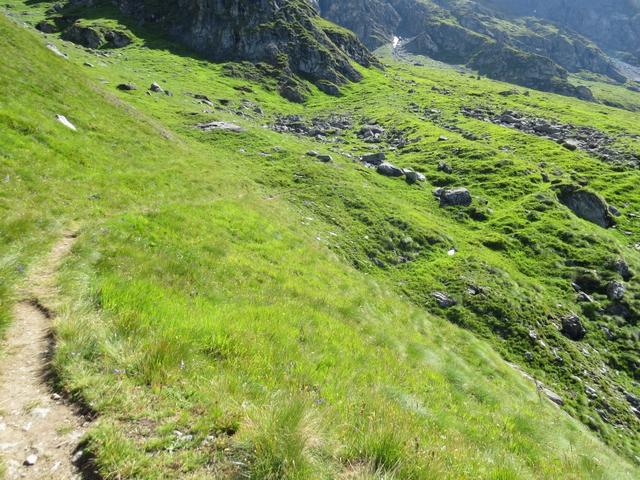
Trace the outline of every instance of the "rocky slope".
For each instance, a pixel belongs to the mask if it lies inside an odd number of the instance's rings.
[[[304,0],[289,0],[282,2],[267,0],[254,1],[244,0],[225,1],[183,0],[172,2],[113,0],[113,4],[136,23],[156,26],[191,49],[214,61],[238,61],[263,62],[276,67],[281,93],[292,100],[304,100],[305,88],[296,77],[306,78],[328,94],[339,94],[338,86],[362,78],[352,61],[368,66],[376,62],[372,55],[364,48],[352,33],[332,26],[318,16],[316,10]],[[68,5],[73,9],[96,6],[99,2],[92,0],[74,0]],[[75,36],[67,35],[73,41]]]
[[[535,17],[551,21],[567,29],[573,30],[596,42],[604,50],[621,57],[629,62],[638,65],[640,61],[640,3],[634,0],[609,0],[605,2],[598,0],[566,0],[561,2],[550,0],[476,0],[478,4],[483,4],[515,16],[524,16]]]
[[[620,20],[616,9],[611,13],[603,13],[601,8],[586,6],[582,11],[576,2],[563,3],[555,11],[551,6],[559,2],[537,2],[546,7],[538,17],[530,2],[518,2],[450,0],[377,0],[371,1],[321,0],[315,2],[323,16],[354,31],[368,47],[375,48],[397,36],[412,39],[406,46],[410,52],[429,56],[449,63],[466,64],[486,50],[497,53],[495,65],[490,65],[492,58],[482,59],[483,73],[497,79],[520,84],[524,86],[585,98],[585,92],[569,85],[564,71],[573,72],[584,70],[607,76],[614,82],[624,82],[625,78],[602,49],[609,51],[628,60],[635,58],[640,43],[634,31],[632,15],[622,16],[628,20]],[[591,29],[620,28],[620,21],[624,24],[622,30],[625,41],[619,41],[602,33],[591,35]],[[530,68],[515,73],[503,71],[504,62],[513,58],[524,61]],[[622,44],[626,45],[626,51],[621,52]],[[540,78],[541,71],[546,71],[544,78]],[[583,24],[577,24],[578,19],[584,19]],[[514,50],[522,52],[514,57]],[[477,68],[476,61],[469,66]]]

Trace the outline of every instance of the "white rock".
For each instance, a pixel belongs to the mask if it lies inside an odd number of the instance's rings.
[[[61,57],[66,58],[67,58],[67,55],[61,52],[54,44],[49,43],[45,46],[47,46],[47,48],[55,54]]]
[[[77,131],[77,129],[65,116],[61,115],[56,115],[56,119],[62,124],[70,129],[74,131]]]
[[[34,454],[32,454],[27,457],[24,462],[24,465],[29,466],[33,466],[37,463],[38,459],[38,456]]]
[[[32,410],[31,415],[34,417],[43,419],[47,417],[49,413],[50,409],[46,408],[36,408]]]

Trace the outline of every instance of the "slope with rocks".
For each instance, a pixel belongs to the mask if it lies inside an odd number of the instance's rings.
[[[221,1],[182,0],[178,2],[164,2],[120,0],[113,2],[128,18],[135,25],[153,25],[207,59],[216,61],[229,60],[263,62],[277,68],[274,73],[279,79],[281,91],[290,99],[299,101],[304,99],[307,90],[295,77],[300,76],[311,81],[325,92],[339,94],[339,86],[351,81],[357,81],[362,77],[351,61],[356,61],[365,66],[377,63],[352,33],[329,26],[320,21],[315,10],[304,0],[287,0],[283,2],[274,2],[270,0],[253,1],[237,0],[231,2]],[[95,9],[110,3],[91,0],[71,0],[67,7],[54,12],[55,16],[69,19],[67,30],[74,28],[73,18],[77,14],[87,13],[87,9]]]
[[[375,48],[397,36],[412,39],[405,47],[412,52],[448,62],[465,64],[480,56],[484,56],[483,63],[489,67],[482,71],[493,78],[556,93],[584,97],[584,92],[571,87],[567,79],[566,71],[573,72],[584,70],[603,75],[616,82],[625,82],[624,75],[583,29],[584,36],[577,34],[567,22],[551,23],[547,17],[536,18],[533,10],[528,10],[529,16],[508,15],[518,2],[513,2],[512,9],[506,9],[494,2],[402,0],[377,0],[373,2],[348,2],[340,0],[325,0],[317,3],[321,14],[335,22],[353,29],[370,48]],[[499,59],[521,57],[529,67],[517,76],[503,74]],[[498,53],[496,65],[488,65],[493,57],[487,54],[488,47],[493,54]],[[545,62],[552,66],[539,68]],[[478,67],[471,61],[471,68]],[[603,16],[613,18],[611,14]],[[545,73],[541,80],[540,73]]]
[[[480,4],[484,4],[510,14],[519,16],[532,17],[549,20],[561,26],[565,29],[575,31],[597,43],[600,47],[613,54],[617,55],[631,63],[638,65],[640,61],[640,4],[634,0],[612,0],[605,2],[597,0],[569,0],[561,2],[549,0],[475,0]]]
[[[304,106],[284,101],[257,66],[209,63],[157,35],[155,27],[136,27],[107,9],[78,20],[129,33],[133,43],[121,49],[79,47],[51,33],[35,36],[11,24],[3,25],[2,161],[1,319],[6,317],[12,283],[71,218],[83,224],[74,253],[62,269],[55,366],[61,385],[99,413],[85,444],[97,469],[108,478],[350,478],[383,476],[401,478],[636,478],[638,451],[638,296],[640,200],[637,191],[640,146],[637,113],[521,89],[440,67],[391,63],[385,70],[363,69],[361,82],[343,86],[340,99],[312,89]],[[38,26],[51,4],[12,1],[9,11],[19,21]],[[591,83],[633,103],[633,93],[615,85]]]

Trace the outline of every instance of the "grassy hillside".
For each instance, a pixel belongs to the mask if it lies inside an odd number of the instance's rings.
[[[575,345],[559,334],[553,320],[577,306],[570,286],[573,257],[588,267],[622,254],[638,271],[633,241],[640,232],[633,217],[623,216],[616,231],[606,231],[578,219],[554,201],[542,210],[551,187],[539,181],[541,160],[558,179],[583,178],[626,213],[640,210],[636,173],[540,139],[459,115],[462,104],[486,104],[618,131],[640,133],[634,113],[541,94],[500,96],[507,86],[443,70],[395,65],[384,71],[362,71],[366,79],[335,100],[316,91],[306,106],[290,105],[268,87],[245,77],[256,74],[249,66],[233,66],[246,78],[230,77],[228,66],[208,64],[141,30],[134,45],[105,55],[83,50],[49,35],[46,40],[2,17],[0,88],[1,167],[0,319],[9,319],[12,286],[63,230],[76,226],[80,232],[77,248],[61,274],[56,365],[62,385],[99,413],[87,443],[104,478],[612,478],[633,478],[639,471],[603,444],[579,422],[548,402],[532,383],[502,359],[514,361],[564,396],[568,410],[629,458],[639,451],[631,416],[618,419],[625,429],[615,428],[596,414],[601,402],[585,397],[583,382],[597,387],[600,397],[615,406],[621,386],[638,392],[623,357],[637,345],[636,328],[613,319],[596,319],[585,342]],[[427,186],[413,186],[381,176],[349,158],[372,148],[355,135],[360,124],[376,122],[401,130],[416,142],[389,155],[393,163],[425,172]],[[338,143],[264,129],[282,113],[298,113],[306,119],[338,112],[350,116],[355,126]],[[487,221],[474,220],[465,209],[441,210],[430,191],[435,185],[468,185]],[[246,129],[243,133],[202,132],[193,125],[210,120],[231,120]],[[43,4],[28,8],[14,1],[12,13],[33,23],[42,17]],[[452,310],[439,310],[430,295],[444,289],[460,301]],[[623,341],[609,345],[597,332],[597,321],[616,329]],[[440,111],[440,119],[425,120],[413,111],[412,103]],[[451,121],[483,139],[475,142],[442,127]],[[309,149],[332,153],[334,161],[326,165],[304,155]],[[120,82],[134,82],[140,89],[125,94],[113,88]],[[144,93],[154,80],[174,95]],[[582,370],[596,371],[604,366],[618,375],[583,376]],[[42,45],[55,42],[70,58],[60,58]],[[465,296],[471,284],[489,293],[473,299]],[[62,113],[78,128],[74,132],[55,121]],[[448,176],[435,168],[444,159],[455,171]],[[197,102],[195,93],[211,97],[214,108]],[[548,346],[530,342],[531,327]],[[481,339],[450,323],[458,323],[486,339]],[[637,149],[637,139],[619,139]]]

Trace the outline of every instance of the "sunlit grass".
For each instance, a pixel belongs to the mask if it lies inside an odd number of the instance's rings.
[[[408,478],[633,478],[636,471],[575,421],[538,396],[534,386],[504,362],[489,344],[433,315],[429,292],[437,288],[464,289],[468,281],[489,285],[495,294],[481,306],[489,312],[483,322],[456,307],[448,317],[488,338],[504,355],[518,357],[523,346],[510,350],[493,334],[490,315],[503,314],[515,331],[528,332],[526,321],[550,314],[562,294],[557,277],[555,232],[571,227],[592,243],[570,251],[592,261],[620,248],[618,233],[601,233],[553,208],[540,224],[524,222],[528,202],[541,187],[530,170],[543,158],[569,170],[576,159],[559,147],[490,127],[491,142],[470,145],[457,137],[466,154],[456,157],[437,141],[439,126],[420,127],[404,110],[388,108],[410,100],[386,75],[416,76],[426,103],[437,101],[429,92],[432,84],[452,84],[468,102],[476,86],[452,72],[391,70],[366,72],[363,84],[346,88],[342,108],[416,130],[424,139],[416,152],[392,157],[393,162],[427,171],[430,183],[442,180],[431,168],[441,154],[456,159],[456,182],[470,182],[476,195],[487,198],[495,213],[488,225],[440,211],[427,188],[412,188],[360,168],[342,154],[329,166],[309,162],[304,151],[332,146],[261,129],[267,119],[237,119],[228,111],[219,115],[242,123],[249,131],[237,136],[198,133],[190,126],[205,113],[185,92],[200,92],[240,100],[233,86],[246,82],[221,76],[219,66],[136,44],[121,57],[99,59],[94,69],[80,69],[90,53],[68,46],[72,61],[60,60],[29,35],[2,18],[3,58],[0,80],[1,177],[10,176],[0,192],[2,240],[0,247],[0,323],[10,312],[11,287],[23,277],[21,266],[35,261],[70,222],[81,225],[78,243],[61,273],[62,303],[56,325],[58,344],[55,365],[65,388],[100,413],[86,444],[106,478]],[[630,114],[608,110],[615,120],[595,116],[580,102],[533,94],[532,100],[504,99],[504,107],[549,111],[565,118],[638,128]],[[378,271],[367,254],[380,245],[392,245],[401,232],[424,244],[423,255],[415,262]],[[510,224],[549,250],[538,258],[512,247],[502,255],[482,246],[486,235]],[[286,111],[310,114],[336,110],[336,100],[318,94],[306,107],[290,105],[256,85],[253,97],[270,114]],[[142,87],[159,78],[175,92],[173,98],[114,93],[114,83],[133,80]],[[614,178],[631,185],[636,180],[583,157],[578,166],[602,185]],[[79,132],[68,131],[53,119],[59,112],[72,120]],[[452,113],[460,106],[447,97],[436,106]],[[493,96],[504,86],[484,81],[483,88]],[[497,153],[502,144],[516,145],[517,155]],[[550,371],[547,379],[561,383],[564,371]],[[469,121],[464,126],[482,133],[487,126]],[[517,241],[500,233],[506,245]]]

